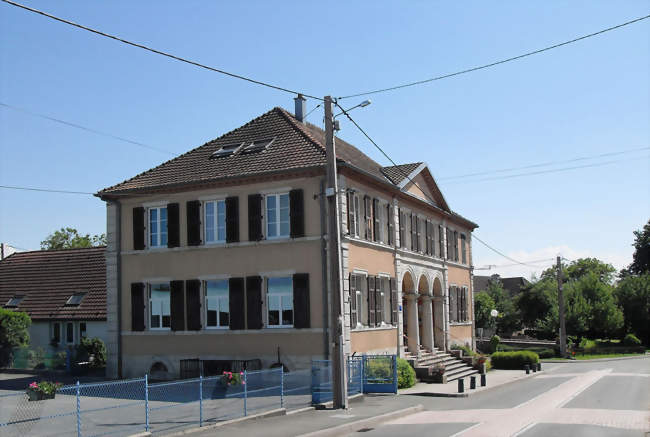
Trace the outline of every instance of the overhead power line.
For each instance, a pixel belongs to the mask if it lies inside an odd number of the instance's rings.
[[[24,190],[28,191],[47,192],[51,193],[74,194],[88,195],[92,195],[95,193],[89,192],[61,190],[32,187],[16,186],[12,186],[0,185],[0,189]]]
[[[152,146],[109,133],[90,128],[74,123],[66,121],[35,112],[30,111],[24,108],[18,107],[1,102],[0,101],[0,106],[17,111],[25,113],[34,117],[37,117],[79,129],[99,135],[111,138],[134,145],[170,155],[175,156],[178,155],[173,152]]]
[[[322,101],[322,98],[310,95],[303,92],[286,88],[227,71],[196,62],[167,52],[149,47],[142,44],[130,41],[117,36],[106,33],[47,13],[43,11],[29,7],[25,5],[8,0],[0,0],[8,4],[40,15],[65,24],[129,45],[182,62],[238,79],[273,89],[293,94],[302,94],[303,96]]]
[[[500,173],[504,173],[512,171],[536,168],[560,164],[580,161],[625,154],[633,153],[646,150],[650,150],[650,147],[643,147],[639,148],[631,149],[616,152],[612,152],[576,158],[566,160],[550,161],[542,163],[523,166],[491,170],[480,172],[470,173],[461,175],[436,178],[437,181],[443,181],[478,176]]]
[[[435,204],[435,200],[430,197],[425,190],[421,187],[400,167],[396,163],[369,135],[349,114],[336,100],[335,104],[342,112],[355,126],[396,168],[399,172],[415,186],[419,188],[422,193],[433,203]],[[504,254],[481,240],[473,232],[472,234],[473,238],[475,238],[480,242],[493,251],[498,254],[511,261],[521,265],[528,265],[516,260]]]
[[[510,62],[541,53],[567,45],[599,35],[608,32],[648,19],[650,15],[646,15],[605,29],[556,44],[509,58],[492,62],[488,64],[473,67],[452,73],[417,81],[359,93],[344,96],[338,98],[339,100],[348,98],[364,96],[391,91],[395,90],[424,84],[460,75],[485,69]]]

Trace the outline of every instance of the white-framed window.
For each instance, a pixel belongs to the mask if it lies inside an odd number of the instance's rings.
[[[66,344],[74,344],[75,340],[74,335],[74,322],[66,322]]]
[[[405,241],[403,245],[402,243],[402,248],[406,249],[411,250],[412,246],[412,224],[411,213],[408,211],[404,211],[404,220],[405,224],[404,229],[405,229],[404,233]]]
[[[81,342],[81,339],[87,337],[87,326],[85,322],[79,322],[79,342]]]
[[[219,200],[209,201],[204,202],[204,229],[205,241],[207,244],[212,243],[222,243],[226,241],[226,206],[224,198]]]
[[[149,247],[153,248],[160,247],[167,247],[167,207],[150,207],[148,210],[148,235]]]
[[[171,326],[170,303],[170,284],[168,283],[149,284],[149,322],[150,330],[169,330]]]
[[[205,281],[205,297],[206,319],[206,328],[211,329],[216,329],[218,328],[225,329],[229,327],[229,281],[225,279],[223,280],[213,280]]]
[[[289,193],[280,193],[276,194],[270,194],[266,195],[265,202],[266,234],[268,239],[285,238],[289,237],[290,233],[290,224],[289,211],[290,213],[289,197]]]
[[[368,326],[369,322],[368,301],[368,284],[367,275],[359,275],[357,282],[357,297],[358,327]]]
[[[269,327],[281,327],[288,328],[293,327],[294,316],[293,311],[293,280],[291,276],[286,277],[271,277],[267,278],[267,323]]]

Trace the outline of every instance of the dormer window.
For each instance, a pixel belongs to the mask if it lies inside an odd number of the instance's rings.
[[[16,295],[9,299],[9,300],[5,305],[6,308],[14,308],[18,307],[21,302],[24,298],[24,296],[22,295]]]
[[[245,154],[259,152],[267,149],[273,142],[275,138],[269,138],[271,139],[258,140],[251,143],[243,147],[240,153]]]
[[[85,292],[78,292],[80,293],[76,293],[69,297],[65,304],[67,306],[76,306],[80,305],[82,301],[86,294]]]
[[[237,152],[245,143],[236,143],[234,144],[230,144],[222,146],[216,150],[212,153],[211,158],[223,157],[231,155]]]

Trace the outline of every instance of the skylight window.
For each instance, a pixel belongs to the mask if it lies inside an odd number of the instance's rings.
[[[222,157],[231,155],[235,153],[242,147],[243,143],[238,143],[234,144],[230,144],[222,146],[212,153],[211,157],[214,158],[218,157]]]
[[[16,295],[9,299],[9,300],[5,305],[5,307],[9,308],[13,308],[18,307],[18,306],[24,298],[24,296],[22,295]]]
[[[241,151],[242,154],[253,153],[265,150],[272,144],[275,138],[270,139],[258,140],[251,143],[243,147]]]
[[[76,293],[71,296],[70,296],[65,305],[68,306],[79,306],[86,294],[85,292],[78,292],[80,293]]]

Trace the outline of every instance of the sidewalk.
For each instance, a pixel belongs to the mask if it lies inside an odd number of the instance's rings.
[[[475,393],[487,390],[505,384],[532,377],[538,374],[531,371],[527,376],[524,370],[500,370],[496,369],[488,372],[486,376],[486,386],[481,388],[480,384],[481,376],[476,374],[476,389],[470,390],[470,377],[464,378],[464,393],[458,393],[458,381],[456,380],[444,384],[426,383],[418,383],[414,386],[408,389],[399,390],[400,395],[444,397],[467,397]]]

